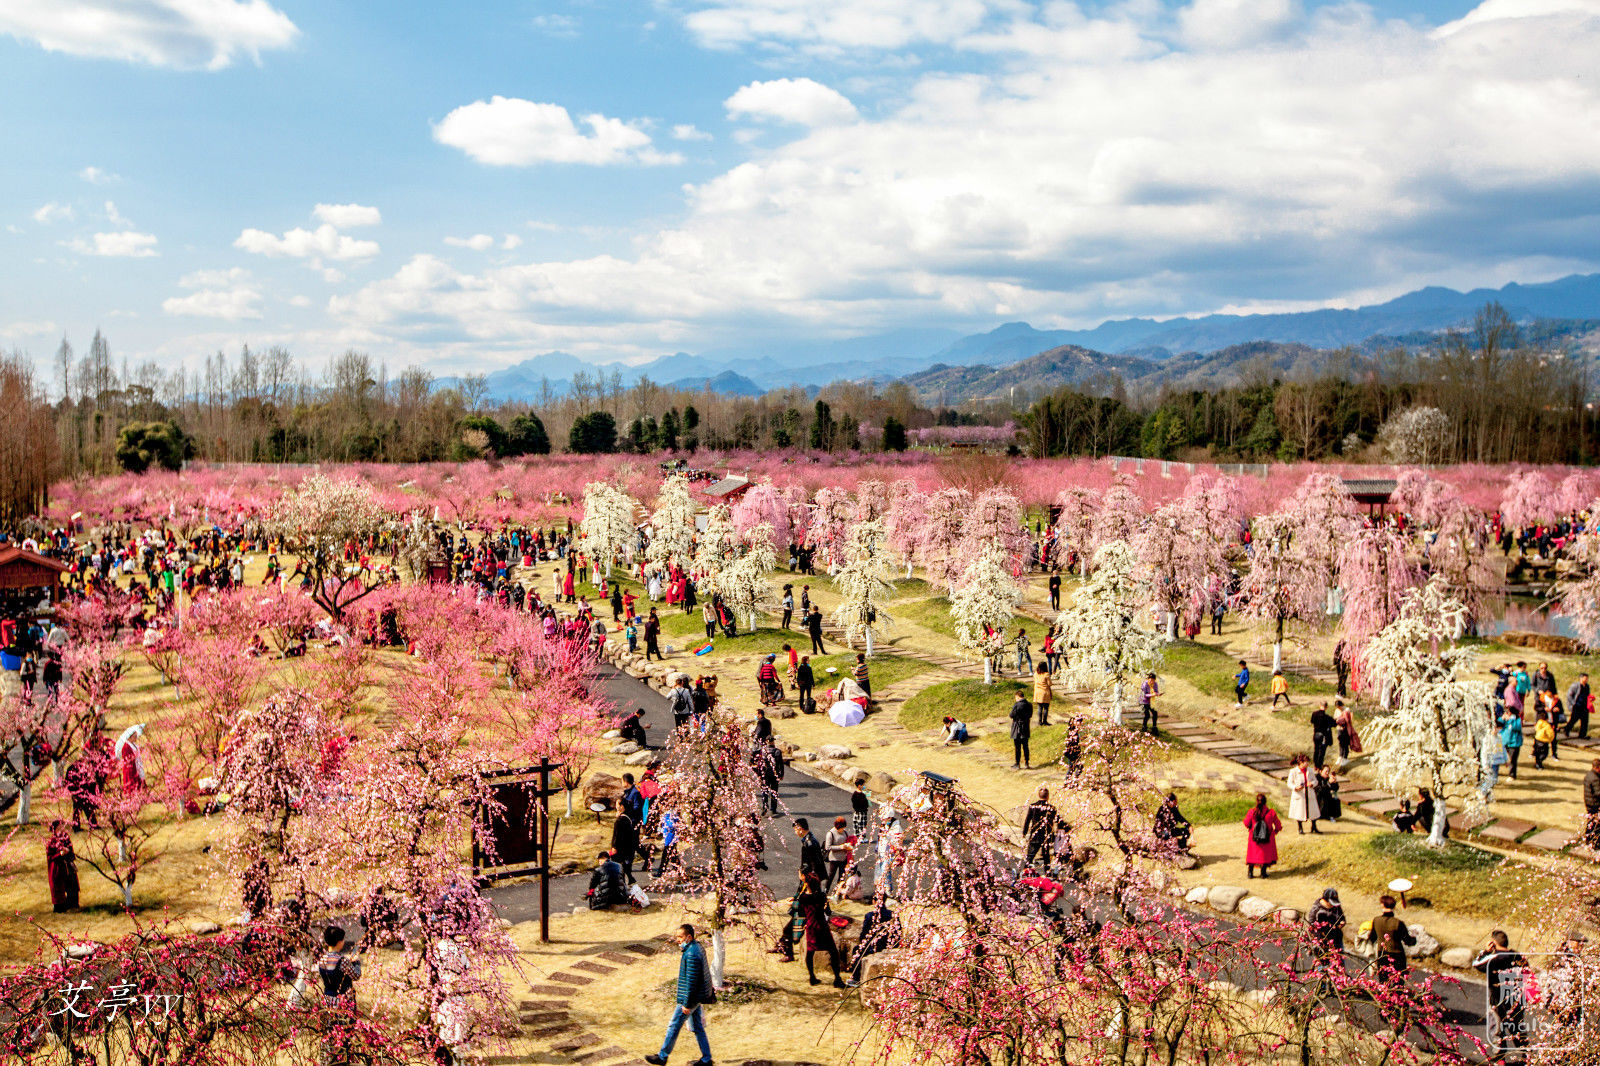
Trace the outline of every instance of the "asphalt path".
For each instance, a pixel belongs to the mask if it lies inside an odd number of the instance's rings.
[[[836,816],[850,814],[849,796],[844,790],[791,768],[778,794],[785,813],[764,819],[763,828],[767,844],[765,857],[769,869],[762,878],[777,899],[788,898],[795,889],[798,873],[798,843],[791,828],[794,817],[806,817],[819,840]],[[644,707],[654,742],[664,738],[663,725],[669,721],[664,698],[642,682],[604,663],[601,669],[601,684],[618,709]],[[1452,1022],[1480,1036],[1484,1033],[1485,989],[1482,983],[1464,979],[1458,986],[1438,988]],[[539,887],[535,881],[495,886],[488,891],[500,916],[514,922],[536,920],[539,915]],[[586,872],[552,879],[550,886],[551,914],[583,907],[590,874]],[[856,856],[866,890],[871,891],[873,864],[870,846]],[[1377,1025],[1375,1013],[1359,1006],[1350,1011],[1351,1019],[1372,1028]],[[1101,920],[1107,917],[1103,903],[1085,898],[1084,909]],[[648,895],[652,878],[648,872],[636,867],[635,876]],[[1353,968],[1367,965],[1368,961],[1350,954],[1346,963]],[[1362,916],[1350,915],[1351,931],[1364,920]],[[1476,1059],[1464,1041],[1459,1051]],[[1164,905],[1161,914],[1173,914],[1178,908]]]

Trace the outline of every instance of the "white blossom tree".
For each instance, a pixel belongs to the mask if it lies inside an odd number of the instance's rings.
[[[1095,700],[1113,723],[1121,724],[1126,680],[1156,668],[1162,660],[1162,636],[1139,620],[1149,599],[1150,589],[1137,575],[1138,562],[1128,542],[1115,539],[1101,546],[1095,553],[1093,573],[1076,594],[1071,605],[1057,616],[1065,643],[1071,650],[1065,672],[1077,683],[1096,692]]]
[[[705,530],[699,536],[693,560],[694,568],[700,575],[697,587],[706,596],[720,595],[724,603],[736,617],[745,616],[751,631],[756,629],[757,613],[770,611],[776,601],[765,576],[777,565],[771,528],[763,523],[753,526],[742,535],[733,526],[730,509],[725,505],[716,505],[708,512]]]
[[[1437,847],[1446,844],[1447,805],[1452,799],[1473,814],[1484,802],[1477,787],[1481,746],[1494,730],[1488,683],[1463,677],[1473,670],[1477,650],[1454,641],[1467,608],[1437,575],[1426,584],[1407,593],[1398,617],[1369,642],[1361,655],[1366,671],[1375,683],[1392,687],[1392,712],[1371,722],[1366,729],[1374,772],[1387,786],[1398,790],[1427,784],[1435,797],[1435,812],[1428,843]]]
[[[993,683],[993,658],[1004,648],[1007,626],[1023,596],[1022,590],[1013,576],[1006,550],[1001,544],[990,544],[979,553],[965,569],[951,597],[951,615],[955,625],[957,644],[963,651],[983,657],[985,685]]]
[[[842,561],[830,567],[830,574],[842,600],[831,616],[843,631],[847,642],[864,641],[867,656],[873,655],[873,642],[881,627],[894,621],[882,607],[894,593],[890,561],[884,545],[886,537],[882,521],[872,520],[858,523],[850,532]]]
[[[646,556],[651,562],[663,565],[672,563],[687,564],[692,556],[696,535],[696,521],[698,508],[691,495],[688,481],[682,474],[672,474],[664,481],[658,494],[656,507],[651,517],[652,535]]]
[[[1382,449],[1387,460],[1392,463],[1429,465],[1442,462],[1453,435],[1453,426],[1449,417],[1437,407],[1417,406],[1405,410],[1389,418],[1378,431],[1375,441]]]
[[[636,501],[629,495],[602,481],[587,484],[584,494],[584,513],[580,526],[580,543],[583,549],[594,561],[596,571],[604,563],[606,575],[610,574],[616,557],[630,551],[634,546],[637,535],[635,520]]]
[[[268,522],[268,529],[305,565],[312,582],[312,599],[337,622],[342,620],[344,611],[371,591],[359,566],[345,563],[345,550],[381,530],[389,517],[370,486],[354,480],[337,480],[315,473],[278,501]]]

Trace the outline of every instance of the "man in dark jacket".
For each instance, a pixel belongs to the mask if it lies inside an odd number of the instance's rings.
[[[623,874],[630,885],[636,882],[632,870],[634,858],[639,846],[639,836],[637,824],[625,810],[618,813],[614,826],[611,844],[613,860],[621,865]]]
[[[620,809],[628,815],[633,821],[635,826],[641,824],[645,798],[636,784],[632,773],[623,773],[623,781],[626,787],[620,797],[619,802]]]
[[[808,633],[811,639],[811,654],[823,654],[825,650],[822,637],[823,618],[820,609],[814,605],[805,620]]]
[[[1032,705],[1025,697],[1019,694],[1010,712],[1011,727],[1010,732],[1014,747],[1014,758],[1013,769],[1026,768],[1031,769],[1031,761],[1028,747],[1031,731]]]
[[[1592,850],[1600,851],[1600,759],[1594,759],[1583,780],[1583,801],[1586,813],[1586,817],[1584,833],[1585,841]]]
[[[802,656],[796,668],[796,679],[797,703],[803,711],[807,704],[807,700],[811,698],[814,684],[814,673],[809,661],[809,656]]]
[[[1567,706],[1568,718],[1565,728],[1565,735],[1570,737],[1576,727],[1580,739],[1587,739],[1589,722],[1589,701],[1591,692],[1588,673],[1583,673],[1569,688],[1567,694]]]
[[[623,872],[621,866],[613,860],[609,853],[602,852],[598,854],[599,864],[592,873],[588,894],[588,905],[591,910],[596,910],[624,904],[627,900],[626,890],[623,883]]]
[[[1048,788],[1040,786],[1035,800],[1027,806],[1023,827],[1023,836],[1026,842],[1026,865],[1033,866],[1036,857],[1042,853],[1045,866],[1051,863],[1053,840],[1060,814],[1050,802]]]
[[[782,752],[769,739],[754,749],[753,756],[754,768],[761,785],[760,804],[761,814],[776,816],[778,812],[778,791],[785,774],[786,767]]]
[[[1488,990],[1488,1000],[1491,1014],[1489,1028],[1491,1048],[1495,1058],[1503,1057],[1508,1050],[1526,1046],[1525,1025],[1524,973],[1528,964],[1524,957],[1509,948],[1509,938],[1504,931],[1496,930],[1491,933],[1489,942],[1471,964],[1485,974]]]
[[[699,1062],[708,1065],[712,1062],[712,1053],[704,1026],[702,1007],[711,997],[711,980],[703,949],[696,940],[694,926],[685,924],[680,927],[677,939],[681,947],[675,1006],[660,1052],[645,1056],[645,1060],[653,1066],[665,1065],[686,1020],[694,1033],[701,1055]]]
[[[798,818],[793,823],[796,836],[800,842],[800,871],[802,875],[810,872],[815,874],[819,881],[826,873],[826,863],[825,854],[820,844],[809,828],[808,819]]]
[[[1395,902],[1393,896],[1385,895],[1379,898],[1383,913],[1371,922],[1371,939],[1377,950],[1373,971],[1380,976],[1386,975],[1393,979],[1403,980],[1408,965],[1405,948],[1416,944],[1416,937],[1409,932],[1405,922],[1394,914]]]

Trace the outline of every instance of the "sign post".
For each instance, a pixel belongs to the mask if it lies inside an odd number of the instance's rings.
[[[489,788],[489,804],[480,803],[474,822],[472,849],[474,876],[488,880],[524,876],[538,876],[540,887],[540,942],[549,942],[549,819],[550,773],[561,765],[542,757],[538,765],[490,772],[482,775]]]

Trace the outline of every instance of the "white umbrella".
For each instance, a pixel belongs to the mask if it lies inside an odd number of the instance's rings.
[[[141,738],[146,725],[142,723],[128,728],[121,734],[114,747],[114,756],[120,759],[123,755],[125,746],[129,744],[135,738]],[[137,755],[137,748],[134,749]]]
[[[865,712],[859,704],[850,700],[841,700],[833,705],[828,712],[830,719],[837,725],[844,727],[859,725],[865,718]]]

